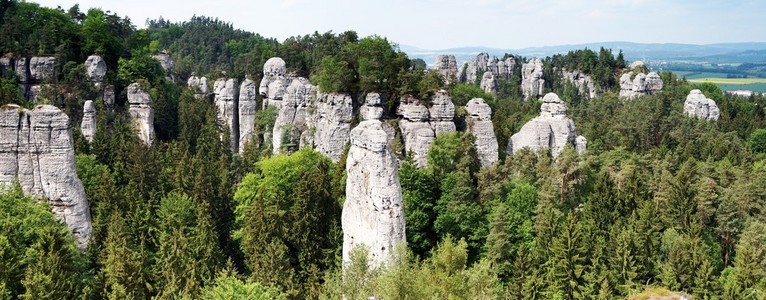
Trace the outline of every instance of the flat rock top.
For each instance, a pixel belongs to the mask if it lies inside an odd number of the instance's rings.
[[[263,68],[264,76],[283,76],[286,72],[286,63],[282,58],[278,57],[272,57],[265,62]]]
[[[473,98],[465,106],[466,110],[472,117],[477,118],[482,121],[487,121],[491,120],[492,111],[490,106],[481,98]]]

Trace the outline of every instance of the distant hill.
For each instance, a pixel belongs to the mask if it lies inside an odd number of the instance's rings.
[[[559,53],[565,53],[572,50],[587,48],[597,50],[602,47],[612,49],[615,53],[622,50],[627,60],[662,61],[692,60],[699,61],[715,60],[717,62],[737,63],[756,62],[766,62],[766,42],[721,43],[702,45],[670,43],[637,43],[616,41],[610,42],[533,47],[518,49],[502,49],[483,47],[465,47],[437,50],[429,50],[407,45],[400,45],[400,49],[413,58],[421,58],[429,64],[433,63],[437,55],[444,54],[454,54],[459,63],[472,58],[481,51],[500,57],[507,53],[529,57],[544,57]]]

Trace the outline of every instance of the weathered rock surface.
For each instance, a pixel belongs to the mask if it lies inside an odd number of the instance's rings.
[[[687,115],[710,121],[717,121],[720,116],[720,111],[714,100],[707,98],[698,88],[690,92],[685,101],[684,106],[684,111]]]
[[[107,71],[107,67],[106,63],[102,57],[98,55],[90,55],[85,62],[86,74],[90,80],[94,83],[98,84],[103,82],[105,76]]]
[[[214,82],[214,88],[213,88],[215,96],[214,100],[217,110],[217,117],[219,121],[226,125],[229,130],[230,136],[230,145],[232,153],[236,153],[239,149],[238,145],[239,141],[238,104],[238,83],[236,79],[230,79],[220,78]]]
[[[543,94],[544,82],[544,69],[542,61],[536,58],[522,65],[522,79],[521,86],[525,101],[527,100],[541,96]]]
[[[104,107],[104,109],[111,112],[114,108],[115,97],[114,86],[110,85],[108,85],[104,87],[102,94],[102,99]]]
[[[401,189],[398,175],[399,163],[391,148],[391,142],[394,137],[394,129],[377,119],[366,119],[351,131],[351,144],[346,162],[347,179],[346,184],[346,196],[342,213],[342,226],[344,238],[342,254],[344,263],[350,260],[349,253],[358,246],[366,247],[369,251],[369,256],[372,267],[383,265],[389,261],[396,245],[406,242],[404,213]],[[382,112],[379,102],[381,98],[375,94],[369,94],[362,108],[366,117],[373,117]]]
[[[594,82],[591,76],[583,73],[579,71],[569,71],[563,68],[560,73],[562,78],[566,81],[571,83],[578,91],[579,95],[587,97],[588,99],[592,99],[596,97],[596,91]]]
[[[630,69],[632,70],[625,73],[620,77],[620,84],[621,90],[619,94],[621,98],[632,100],[643,95],[652,95],[662,90],[663,84],[662,80],[658,74],[654,72],[650,72],[646,75],[640,71],[645,68],[643,62],[637,61],[630,64]]]
[[[351,122],[353,118],[353,101],[350,95],[333,93],[329,94],[318,93],[316,100],[311,105],[311,112],[308,117],[309,130],[303,132],[301,147],[312,146],[318,152],[323,154],[336,163],[340,160],[350,139]]]
[[[420,103],[420,101],[411,97],[402,99],[396,113],[403,118],[399,121],[399,126],[404,140],[405,148],[408,153],[412,153],[413,159],[418,166],[423,167],[427,166],[427,154],[435,136],[441,133],[448,133],[456,131],[454,120],[455,108],[447,92],[442,90],[438,92],[432,97],[431,102],[432,106],[428,108]]]
[[[281,58],[277,57],[272,57],[265,62],[263,68],[264,75],[260,83],[259,90],[259,94],[265,98],[271,98],[269,91],[269,85],[274,81],[285,76],[286,72],[286,65],[285,61]]]
[[[56,62],[55,57],[31,57],[29,60],[29,71],[30,79],[34,80],[37,82],[46,82],[51,80],[55,78],[55,64]]]
[[[457,81],[459,75],[456,60],[454,55],[437,55],[435,63],[433,68],[438,73],[444,77],[446,85],[447,84]]]
[[[480,88],[485,92],[489,94],[496,94],[498,89],[498,83],[496,78],[494,74],[488,71],[483,74],[482,79],[480,83]]]
[[[163,51],[158,54],[157,54],[152,57],[156,59],[159,61],[162,68],[165,74],[167,79],[172,80],[175,78],[173,68],[174,70],[174,62],[171,57],[169,53],[167,51]]]
[[[460,77],[462,82],[475,83],[479,79],[478,76],[483,76],[487,72],[491,72],[497,79],[510,80],[517,62],[511,57],[505,60],[500,60],[496,57],[491,57],[491,59],[487,53],[479,53],[475,59],[467,61],[464,65],[464,71]]]
[[[83,135],[88,142],[92,142],[95,134],[96,126],[96,111],[95,106],[92,100],[88,100],[84,103],[83,116],[81,126],[81,130]]]
[[[129,112],[133,125],[136,130],[141,141],[148,145],[151,145],[155,134],[153,122],[154,122],[154,117],[151,97],[147,91],[137,83],[134,83],[128,86],[127,93],[129,108]]]
[[[240,86],[238,103],[239,125],[238,132],[239,130],[239,154],[243,153],[245,145],[252,140],[255,135],[255,125],[257,108],[257,88],[254,81],[253,81],[248,78],[244,80]]]
[[[12,55],[6,55],[2,57],[0,57],[0,75],[5,76],[3,77],[8,76],[9,72],[13,71],[15,68],[15,60],[14,60]]]
[[[300,145],[303,132],[307,130],[307,109],[312,100],[316,97],[317,88],[310,83],[308,79],[299,77],[289,80],[278,80],[278,82],[289,82],[289,86],[285,88],[280,100],[277,98],[269,98],[269,105],[274,105],[279,109],[272,133],[272,145],[273,153],[290,152],[285,150],[297,149]],[[277,90],[273,88],[275,82],[269,86],[269,94]]]
[[[58,108],[48,105],[40,105],[31,110],[23,109],[16,105],[7,105],[0,108],[0,184],[10,184],[17,179],[24,192],[33,195],[45,197],[54,214],[69,227],[81,251],[84,251],[92,234],[92,223],[84,188],[76,173],[72,135],[68,117]]]
[[[474,144],[476,148],[478,156],[482,166],[488,166],[493,164],[498,160],[499,148],[495,134],[493,124],[491,119],[492,111],[489,105],[482,98],[474,98],[467,103],[465,108],[469,115],[468,124],[469,130],[475,139]]]
[[[187,86],[193,90],[196,98],[205,98],[210,93],[208,81],[207,77],[199,77],[194,74],[187,80]]]
[[[526,123],[519,132],[513,135],[510,140],[507,149],[508,154],[513,154],[524,148],[528,148],[533,151],[536,152],[544,148],[550,149],[551,153],[554,157],[568,144],[578,148],[574,122],[567,115],[567,108],[565,103],[554,93],[549,93],[544,96],[540,115]],[[582,137],[580,145],[584,152],[585,143]]]

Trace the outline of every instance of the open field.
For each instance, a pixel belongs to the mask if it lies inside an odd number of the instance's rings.
[[[672,72],[681,78],[685,78],[690,82],[696,84],[707,82],[713,83],[717,85],[722,89],[726,91],[739,90],[749,90],[757,92],[766,92],[766,78],[751,77],[747,78],[727,78],[727,73],[702,72],[680,71],[674,71]]]
[[[701,83],[708,82],[716,84],[740,85],[751,84],[766,83],[766,78],[696,78],[694,79],[686,79],[690,82],[695,83]]]

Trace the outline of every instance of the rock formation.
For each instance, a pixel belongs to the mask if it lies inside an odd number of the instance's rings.
[[[698,89],[696,89],[691,91],[689,95],[688,95],[684,104],[684,111],[686,115],[710,121],[717,121],[720,115],[720,111],[714,100],[708,98]]]
[[[214,87],[213,89],[215,97],[214,99],[217,110],[217,118],[221,123],[226,125],[229,130],[231,151],[236,154],[239,149],[238,144],[239,140],[238,105],[238,83],[236,79],[230,79],[220,78],[214,82]]]
[[[513,57],[510,57],[503,61],[496,58],[498,57],[491,57],[491,59],[487,53],[481,53],[473,60],[467,61],[464,65],[464,70],[460,77],[462,82],[475,83],[479,77],[477,76],[483,76],[485,72],[489,72],[493,74],[495,78],[505,80],[511,79],[516,63]]]
[[[105,76],[107,71],[107,66],[104,60],[101,56],[96,55],[92,55],[87,58],[85,63],[86,73],[87,77],[95,84],[99,84],[103,82]]]
[[[29,60],[29,75],[31,79],[39,83],[47,82],[55,78],[55,57],[31,57]]]
[[[114,110],[115,95],[114,86],[110,85],[108,85],[104,87],[102,95],[102,99],[105,111],[110,111],[110,112]]]
[[[550,149],[552,156],[556,157],[561,150],[568,144],[583,152],[587,142],[584,137],[577,137],[574,122],[567,115],[567,105],[554,93],[549,93],[544,96],[540,115],[526,123],[519,132],[513,135],[510,140],[507,149],[507,154],[513,154],[526,147],[535,152],[541,149],[546,148]]]
[[[22,94],[25,98],[35,103],[43,86],[55,79],[56,74],[55,69],[56,62],[55,57],[20,57],[15,60],[15,68],[14,70],[18,78]],[[7,63],[11,66],[11,60]]]
[[[259,88],[259,94],[264,98],[272,98],[270,95],[269,88],[270,84],[276,80],[280,79],[285,77],[286,71],[286,65],[285,61],[281,58],[277,57],[272,57],[265,62],[263,68],[263,77],[261,80]],[[268,105],[267,101],[264,101],[264,107]]]
[[[494,131],[493,123],[491,119],[492,111],[489,105],[481,98],[474,98],[467,103],[465,108],[469,115],[468,124],[469,130],[475,139],[474,144],[476,148],[478,156],[482,166],[488,166],[494,164],[498,159],[499,146]]]
[[[441,133],[448,133],[456,131],[454,120],[455,108],[451,100],[446,91],[443,90],[436,93],[431,100],[431,107],[428,108],[420,103],[420,101],[411,97],[402,99],[397,110],[397,115],[402,116],[399,125],[404,141],[406,151],[413,154],[413,159],[418,166],[423,167],[427,165],[427,154],[435,136]]]
[[[96,126],[96,110],[92,100],[89,100],[84,103],[83,116],[81,124],[81,130],[83,135],[88,142],[92,142],[95,134]]]
[[[194,74],[188,79],[187,84],[193,91],[195,95],[195,98],[206,98],[210,91],[209,89],[208,80],[206,77],[199,77]]]
[[[535,58],[522,66],[522,78],[521,87],[525,100],[527,100],[541,96],[543,93],[544,84],[545,80],[543,79],[544,73],[544,69],[542,61],[537,58]]]
[[[375,94],[368,94],[365,105],[361,108],[365,119],[351,131],[351,144],[346,162],[347,179],[346,184],[346,196],[342,213],[342,226],[344,238],[342,254],[344,263],[350,260],[349,254],[357,245],[368,248],[372,267],[387,264],[397,244],[406,242],[404,212],[401,189],[398,175],[399,163],[391,148],[391,142],[394,137],[394,129],[379,120],[383,113],[380,97]]]
[[[133,83],[127,87],[127,94],[129,106],[129,112],[133,125],[136,130],[141,141],[148,145],[151,145],[155,134],[153,122],[154,122],[154,117],[151,97],[147,91],[137,83]]]
[[[446,84],[457,81],[458,77],[458,72],[456,60],[454,55],[437,55],[435,63],[433,69],[443,76]]]
[[[318,152],[323,154],[328,157],[334,162],[339,162],[350,139],[351,122],[353,118],[353,100],[349,95],[332,93],[328,94],[318,93],[316,100],[311,105],[311,112],[308,116],[308,124],[309,130],[303,132],[301,147],[312,146]]]
[[[562,78],[566,81],[572,84],[578,91],[579,95],[587,97],[588,99],[592,99],[596,97],[596,91],[594,82],[591,76],[583,73],[579,71],[569,71],[563,68],[560,73]]]
[[[620,78],[620,84],[621,90],[619,94],[621,98],[631,100],[643,95],[652,95],[663,89],[663,84],[662,80],[658,74],[654,72],[650,72],[646,75],[641,71],[646,69],[642,61],[635,61],[630,66],[631,71],[624,73]]]
[[[49,105],[40,105],[31,110],[27,110],[15,105],[0,106],[0,184],[10,184],[17,179],[25,193],[47,198],[47,202],[54,214],[69,227],[81,251],[84,251],[92,234],[92,223],[84,188],[76,173],[75,159],[71,129],[67,115],[57,108]]]
[[[498,89],[498,83],[495,75],[491,72],[488,71],[483,74],[482,79],[480,83],[480,88],[485,92],[489,94],[496,94],[496,93]]]
[[[255,125],[257,108],[257,102],[256,98],[257,88],[254,81],[248,78],[242,82],[240,86],[238,104],[238,118],[239,126],[238,130],[239,140],[238,144],[239,146],[239,154],[243,153],[245,145],[252,140],[255,135]]]
[[[167,51],[163,51],[158,54],[153,56],[153,58],[157,59],[160,63],[161,66],[166,76],[166,79],[170,80],[174,80],[175,77],[173,71],[174,67],[174,63],[170,55]]]
[[[274,105],[279,109],[272,133],[272,145],[273,153],[277,154],[286,150],[291,150],[299,147],[303,132],[307,130],[307,109],[310,103],[316,96],[317,88],[310,83],[308,79],[300,77],[291,78],[291,79],[278,80],[269,85],[269,105]],[[281,82],[290,82],[286,88],[275,87],[276,84]],[[283,88],[285,94],[280,94]],[[281,95],[281,101],[278,100]]]

